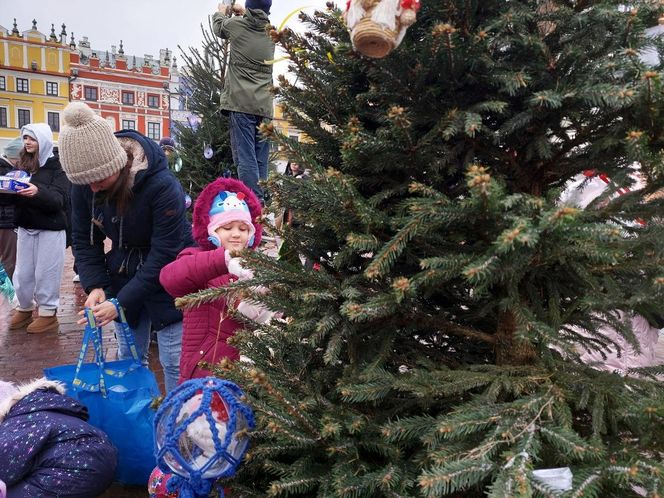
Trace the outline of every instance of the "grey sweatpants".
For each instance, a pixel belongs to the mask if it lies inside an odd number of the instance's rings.
[[[55,231],[18,228],[17,257],[13,283],[15,288],[18,305],[17,309],[21,311],[33,310],[36,302],[40,316],[52,316],[56,314],[59,303],[59,294],[61,281],[64,268],[64,257],[66,245],[66,234],[64,230]]]

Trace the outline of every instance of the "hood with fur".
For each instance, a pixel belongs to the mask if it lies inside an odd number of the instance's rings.
[[[253,191],[242,182],[238,180],[229,178],[219,178],[205,187],[198,197],[195,203],[193,215],[193,235],[196,242],[203,250],[212,250],[217,248],[208,240],[209,213],[213,200],[217,194],[223,191],[237,192],[241,192],[245,194],[245,201],[248,205],[252,220],[252,223],[255,229],[254,242],[250,248],[256,248],[260,243],[262,236],[262,227],[259,221],[262,211],[261,205]]]
[[[61,397],[65,392],[65,387],[62,383],[48,380],[45,378],[39,378],[28,383],[17,386],[12,390],[7,390],[9,395],[0,400],[0,423],[5,419],[11,410],[25,398],[38,391],[44,391],[44,399],[39,401],[40,406],[36,407],[31,403],[27,403],[23,406],[18,407],[20,411],[51,410],[63,412],[72,410],[71,403],[67,403],[68,398]],[[75,417],[82,418],[78,412],[72,413]],[[9,392],[13,390],[13,394]]]
[[[133,157],[133,161],[131,173],[134,179],[133,186],[135,190],[141,188],[141,185],[151,176],[164,169],[168,169],[168,163],[165,155],[163,151],[154,141],[135,131],[131,130],[123,130],[115,133],[115,134],[125,151]]]
[[[31,137],[37,141],[39,145],[39,163],[40,167],[43,167],[48,159],[54,155],[53,150],[54,146],[53,141],[53,135],[51,129],[47,123],[34,123],[32,124],[28,124],[22,127],[20,136],[23,137],[27,135]]]

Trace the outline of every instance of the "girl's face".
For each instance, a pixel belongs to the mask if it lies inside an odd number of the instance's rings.
[[[236,252],[246,248],[249,240],[250,233],[250,229],[243,221],[234,221],[230,223],[219,227],[215,232],[220,241],[223,248],[231,252]]]
[[[39,145],[37,141],[33,138],[31,136],[25,135],[23,138],[24,147],[27,153],[33,154],[37,153],[39,149]]]
[[[95,182],[89,184],[92,191],[95,192],[103,191],[107,190],[115,184],[120,175],[120,172],[118,172],[105,179]]]

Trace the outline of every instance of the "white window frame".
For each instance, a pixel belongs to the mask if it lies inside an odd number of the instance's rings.
[[[137,105],[136,104],[136,92],[134,91],[125,90],[121,90],[121,101],[122,105],[131,106]],[[125,94],[130,95],[132,95],[132,102],[130,103],[125,102],[124,98]]]
[[[160,105],[160,96],[156,94],[148,94],[150,93],[146,94],[146,104],[148,108],[155,109],[159,109]],[[150,103],[151,99],[156,99],[156,105],[152,106]]]
[[[47,115],[47,119],[46,121],[50,128],[49,117],[49,115],[52,114],[56,115],[58,118],[58,128],[59,129],[55,130],[51,127],[52,132],[57,133],[59,133],[61,126],[61,117],[59,112],[55,111],[48,111],[48,109],[46,113]]]
[[[161,138],[161,123],[157,122],[147,122],[146,125],[146,132],[147,137],[153,140],[160,140]],[[151,134],[151,125],[153,125],[157,127],[158,134],[157,132],[157,136],[158,135],[155,139]]]
[[[16,88],[16,92],[19,93],[25,93],[29,94],[30,92],[30,82],[29,78],[21,78],[17,77],[15,78]],[[19,90],[19,80],[22,81],[26,81],[27,83],[27,91],[25,91]]]
[[[16,108],[16,124],[18,129],[23,128],[21,127],[26,125],[25,124],[29,124],[32,123],[32,117],[33,117],[31,108]],[[19,113],[21,111],[27,111],[29,114],[29,119],[28,123],[26,123],[22,125],[20,124]]]
[[[46,95],[51,96],[59,96],[59,84],[58,82],[46,81],[45,86],[46,84]],[[49,88],[49,86],[53,86],[54,84],[55,88],[55,93],[50,93]]]
[[[99,91],[99,87],[92,85],[84,85],[83,90],[83,98],[85,101],[92,102],[98,102],[99,100],[100,93]],[[87,98],[86,91],[88,89],[94,89],[95,91],[96,97],[94,100],[90,99]]]

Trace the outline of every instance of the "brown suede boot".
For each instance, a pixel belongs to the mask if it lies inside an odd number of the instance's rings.
[[[10,326],[10,330],[14,330],[23,328],[29,324],[33,321],[33,311],[24,311],[14,310],[11,317]]]
[[[36,334],[52,332],[59,332],[59,324],[58,320],[56,316],[50,316],[46,317],[42,316],[38,316],[26,329],[27,333]]]

